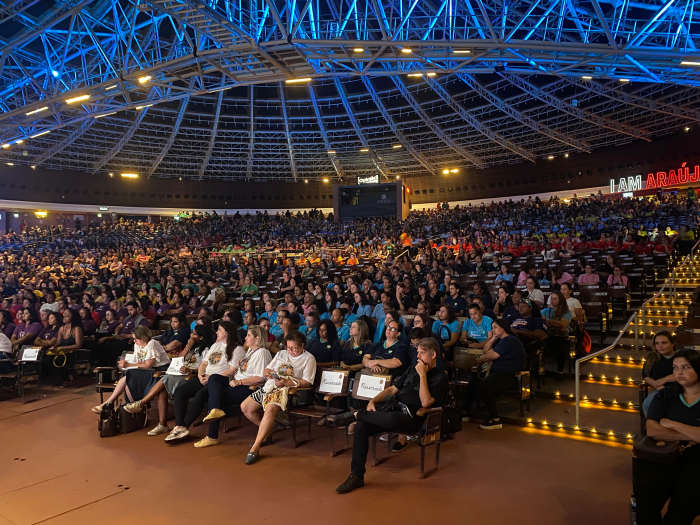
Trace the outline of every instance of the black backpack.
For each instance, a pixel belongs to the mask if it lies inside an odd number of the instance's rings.
[[[130,413],[125,410],[123,405],[119,410],[120,429],[121,433],[125,434],[133,432],[143,428],[146,426],[148,419],[146,409],[137,413]]]
[[[449,390],[447,394],[443,408],[441,431],[442,437],[448,439],[458,432],[462,430],[462,420],[457,407],[456,400],[453,391]]]
[[[102,406],[102,409],[98,421],[98,430],[100,434],[100,437],[113,437],[118,433],[119,425],[119,418],[118,413],[115,409],[113,403],[109,402]]]

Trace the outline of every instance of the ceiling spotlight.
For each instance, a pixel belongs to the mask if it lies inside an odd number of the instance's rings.
[[[149,75],[141,77],[138,79],[139,83],[145,83],[151,80],[152,77]]]
[[[569,156],[568,152],[567,154],[566,152],[564,155],[565,158],[568,158]]]
[[[179,177],[179,180],[182,181],[182,177]]]
[[[686,127],[684,128],[686,132],[690,130],[690,127]]]
[[[307,77],[305,78],[292,79],[288,79],[284,82],[287,84],[298,83],[310,82],[312,79]]]
[[[29,138],[32,139],[46,134],[50,133],[50,130],[48,130],[34,135]]]
[[[68,104],[72,104],[78,102],[84,101],[90,99],[90,95],[84,94],[86,95],[82,95],[68,99],[65,102]]]
[[[22,139],[20,139],[15,142],[16,144],[20,144],[24,142]]]
[[[458,173],[459,171],[459,169],[453,168],[455,169],[451,169],[450,172],[453,173]]]
[[[55,70],[52,70],[52,74],[54,77],[58,77],[59,76],[59,72]]]
[[[2,144],[2,148],[5,149],[9,148],[10,146],[10,144],[8,143],[4,144]]]
[[[138,178],[138,174],[134,173],[122,173],[121,176],[125,178]]]
[[[9,162],[5,164],[9,165],[7,166],[14,166],[14,163]]]
[[[149,105],[137,106],[135,108],[136,110],[140,110],[145,108],[153,106],[153,104],[147,104]]]
[[[103,114],[94,116],[95,119],[104,117],[110,115],[116,114],[116,112],[110,112],[112,113]]]
[[[357,53],[361,53],[364,52],[364,48],[354,48],[353,51]]]
[[[469,50],[453,50],[453,53],[458,54],[468,54],[472,52]]]
[[[450,170],[448,169],[444,169],[443,172],[443,174],[449,174]]]
[[[35,169],[36,167],[37,166],[33,165],[29,167],[31,167],[31,169]]]
[[[393,145],[394,150],[395,149],[398,149],[402,147],[402,145],[400,144],[397,144]]]
[[[585,75],[587,76],[582,76],[582,79],[588,80],[592,80],[593,77],[591,76],[589,76]]]
[[[110,177],[113,177],[113,173],[111,171],[109,174]]]
[[[700,66],[700,62],[696,61],[683,61],[682,60],[681,65]]]
[[[369,149],[367,148],[364,148],[360,149],[360,152],[369,152]]]
[[[411,53],[412,53],[412,49],[408,48],[403,48],[402,47],[401,52],[406,54]]]
[[[308,183],[308,179],[304,179],[304,183]]]
[[[397,175],[396,178],[397,180],[400,179],[400,175]]]
[[[620,77],[619,82],[621,82],[625,83],[630,81],[630,80],[625,78],[621,78]]]
[[[48,109],[48,107],[44,107],[31,111],[25,114],[28,116],[39,113]]]
[[[326,153],[330,154],[334,154],[337,152],[334,150],[328,150],[328,152]]]
[[[554,156],[553,155],[549,155],[548,158],[550,160],[554,159]]]
[[[116,88],[119,87],[115,84],[116,85],[109,86],[104,89],[106,90],[111,90]]]
[[[328,178],[324,178],[323,181],[325,183],[329,182],[329,179]]]
[[[409,74],[406,76],[411,77],[421,77],[424,75],[421,73],[415,73],[413,74]]]
[[[432,77],[436,76],[436,73],[434,72],[429,72],[427,75],[427,76]]]

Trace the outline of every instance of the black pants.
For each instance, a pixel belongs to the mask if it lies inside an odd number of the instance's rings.
[[[97,345],[98,349],[97,361],[100,366],[110,367],[114,367],[118,358],[120,357],[123,352],[127,352],[133,349],[133,346],[127,342],[131,340],[116,340],[114,341],[109,341],[106,343]]]
[[[422,418],[412,417],[400,411],[386,412],[369,412],[361,409],[357,414],[357,423],[355,429],[353,451],[351,466],[351,472],[360,477],[364,477],[366,460],[368,453],[370,436],[389,431],[406,434],[414,434],[419,430],[422,424]]]
[[[189,427],[201,412],[206,404],[207,399],[206,395],[198,396],[202,392],[207,393],[207,389],[200,383],[199,378],[194,378],[183,382],[174,392],[175,417],[177,426]],[[188,401],[193,398],[192,402],[188,405]]]
[[[691,525],[695,518],[700,515],[700,499],[698,495],[700,491],[700,450],[692,450],[700,446],[696,445],[685,453],[675,465],[667,465],[639,460],[635,460],[634,490],[637,506],[637,525]],[[670,501],[667,512],[662,520],[661,511],[669,497]]]
[[[564,371],[565,363],[569,353],[569,342],[566,337],[550,336],[545,341],[545,350],[553,353],[556,355],[557,363],[557,371],[561,373]]]
[[[235,387],[231,387],[229,383],[230,377],[219,375],[212,375],[207,383],[208,397],[207,405],[209,410],[216,409],[221,409],[222,407],[239,406],[252,392],[248,386],[242,385]],[[218,439],[219,421],[209,423],[208,436],[213,439]]]
[[[467,413],[477,396],[483,400],[489,412],[491,418],[494,419],[499,417],[496,403],[497,397],[503,393],[513,389],[518,384],[514,375],[506,372],[497,370],[498,371],[491,371],[487,377],[482,380],[478,378],[477,374],[472,373],[468,384],[464,391],[463,396],[462,411]]]

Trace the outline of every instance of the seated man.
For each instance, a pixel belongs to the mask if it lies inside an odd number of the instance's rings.
[[[404,374],[397,378],[393,385],[385,389],[369,402],[367,408],[338,415],[334,419],[335,426],[345,426],[356,421],[351,473],[345,482],[337,488],[336,492],[343,494],[364,486],[365,464],[369,447],[369,436],[390,431],[408,434],[416,433],[421,428],[424,418],[417,415],[419,408],[439,407],[443,404],[448,392],[448,379],[444,370],[435,366],[439,353],[439,346],[432,337],[422,339],[418,344],[417,351],[418,362],[414,368],[409,368]],[[388,411],[378,411],[376,407],[392,398],[396,401],[395,408]]]

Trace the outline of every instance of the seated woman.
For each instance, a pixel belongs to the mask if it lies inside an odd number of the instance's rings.
[[[525,350],[522,344],[512,331],[507,321],[501,319],[493,321],[492,328],[493,335],[484,348],[484,353],[476,362],[477,368],[488,362],[492,363],[488,374],[485,378],[481,378],[481,373],[472,373],[469,383],[463,394],[462,411],[465,416],[478,395],[483,401],[489,413],[490,419],[480,424],[480,428],[486,430],[498,429],[502,428],[496,403],[497,396],[516,387],[516,374],[524,369],[526,358]],[[468,421],[468,416],[462,419]]]
[[[97,326],[95,322],[92,317],[91,313],[89,309],[85,307],[81,307],[79,310],[79,313],[82,325],[84,337],[88,337],[92,338],[97,330]]]
[[[155,428],[148,432],[149,436],[159,435],[170,431],[167,422],[168,397],[174,397],[174,392],[182,383],[186,381],[191,373],[196,372],[201,364],[203,354],[210,348],[214,341],[212,332],[204,326],[198,326],[190,335],[185,346],[177,357],[183,357],[183,364],[177,373],[166,373],[149,391],[141,400],[125,405],[125,410],[131,413],[143,411],[151,400],[158,398],[158,405],[159,423]]]
[[[569,346],[568,335],[570,331],[569,325],[572,319],[572,314],[569,310],[567,302],[563,294],[560,291],[556,290],[551,293],[550,300],[551,306],[542,310],[541,314],[547,325],[548,329],[548,336],[545,342],[545,349],[555,353],[557,361],[557,374],[555,377],[557,381],[562,381],[566,359],[569,354]]]
[[[331,320],[325,320],[320,323],[318,330],[318,338],[312,340],[307,346],[307,351],[313,355],[318,365],[322,367],[329,367],[338,366],[341,356],[342,350],[335,325]]]
[[[34,345],[46,348],[54,346],[57,342],[58,338],[58,333],[63,324],[63,316],[57,312],[50,312],[48,315],[47,326],[42,330],[34,341]]]
[[[129,373],[137,370],[164,371],[168,368],[170,361],[165,351],[160,343],[152,338],[152,333],[146,326],[140,325],[133,329],[134,348],[133,357],[134,363],[129,363],[125,359],[119,362],[119,367],[126,371],[119,380],[113,392],[105,403],[114,403],[124,392],[128,399],[132,402],[142,399],[151,389],[159,379],[150,374]],[[92,407],[92,411],[98,414],[101,413],[103,404]]]
[[[680,385],[678,389],[665,388],[655,396],[649,408],[646,424],[647,436],[659,441],[677,441],[690,445],[674,463],[669,465],[637,459],[634,480],[634,491],[637,507],[637,523],[641,525],[660,524],[691,525],[700,513],[700,498],[696,497],[700,489],[700,478],[697,473],[700,462],[700,412],[700,354],[693,350],[681,350],[672,357],[673,372],[676,382]],[[668,500],[668,509],[662,520],[661,513]]]
[[[357,319],[351,325],[349,329],[350,338],[346,343],[342,349],[339,366],[352,372],[360,370],[363,366],[363,358],[366,353],[372,351],[372,343],[369,337],[369,329],[367,323],[361,319]]]
[[[18,310],[17,317],[18,322],[11,338],[12,351],[15,352],[25,345],[32,345],[34,341],[43,328],[42,324],[40,323],[36,309],[32,307],[29,307]]]
[[[673,373],[673,363],[672,361],[677,349],[675,340],[669,331],[661,331],[654,334],[652,345],[653,350],[644,364],[642,372],[642,379],[652,389],[645,399],[642,406],[644,415],[647,416],[649,409],[654,398],[658,393],[671,383],[675,383],[675,377]]]
[[[63,312],[63,324],[59,330],[55,344],[48,349],[50,355],[46,355],[42,363],[42,367],[46,375],[50,375],[52,372],[57,371],[61,380],[62,387],[66,387],[70,385],[74,379],[72,373],[74,361],[74,356],[73,351],[83,348],[83,332],[81,319],[77,310],[68,309]]]
[[[241,409],[245,416],[259,427],[256,439],[245,459],[245,463],[251,465],[259,459],[259,450],[267,441],[274,429],[275,418],[277,414],[291,406],[302,404],[308,397],[309,391],[289,395],[289,388],[305,388],[313,386],[316,370],[316,362],[313,356],[304,349],[305,339],[303,335],[294,329],[285,336],[285,349],[278,352],[264,371],[264,376],[267,380],[264,387],[258,390],[241,403]],[[260,414],[261,408],[263,412],[262,418]]]
[[[624,286],[629,288],[629,280],[620,266],[614,266],[612,274],[608,276],[606,283],[611,286]]]
[[[245,341],[248,349],[242,357],[233,365],[234,371],[233,378],[221,375],[215,375],[210,378],[207,384],[208,396],[207,404],[209,412],[203,421],[209,422],[208,435],[194,445],[198,448],[203,448],[218,444],[219,420],[224,418],[226,414],[222,407],[240,406],[243,401],[251,395],[251,386],[262,384],[264,380],[263,374],[272,359],[272,355],[263,345],[266,335],[263,329],[258,326],[251,326],[248,330]]]
[[[410,361],[408,345],[399,339],[399,335],[401,332],[401,324],[395,320],[391,320],[387,325],[385,331],[386,339],[374,345],[371,353],[367,352],[363,357],[363,367],[369,369],[374,373],[384,373],[391,374],[393,378],[400,376],[405,370]]]
[[[300,326],[299,330],[306,338],[309,345],[313,340],[318,338],[318,328],[320,324],[320,318],[319,314],[315,311],[310,311],[308,315],[306,316],[305,323]]]
[[[174,396],[176,426],[165,439],[165,443],[174,443],[187,437],[190,433],[188,429],[200,414],[207,403],[208,395],[207,383],[214,375],[232,376],[235,372],[234,364],[245,354],[238,332],[238,326],[230,321],[220,321],[216,336],[216,341],[204,355],[197,373],[197,377],[184,382],[175,389]],[[192,402],[188,405],[188,401],[193,398]]]

